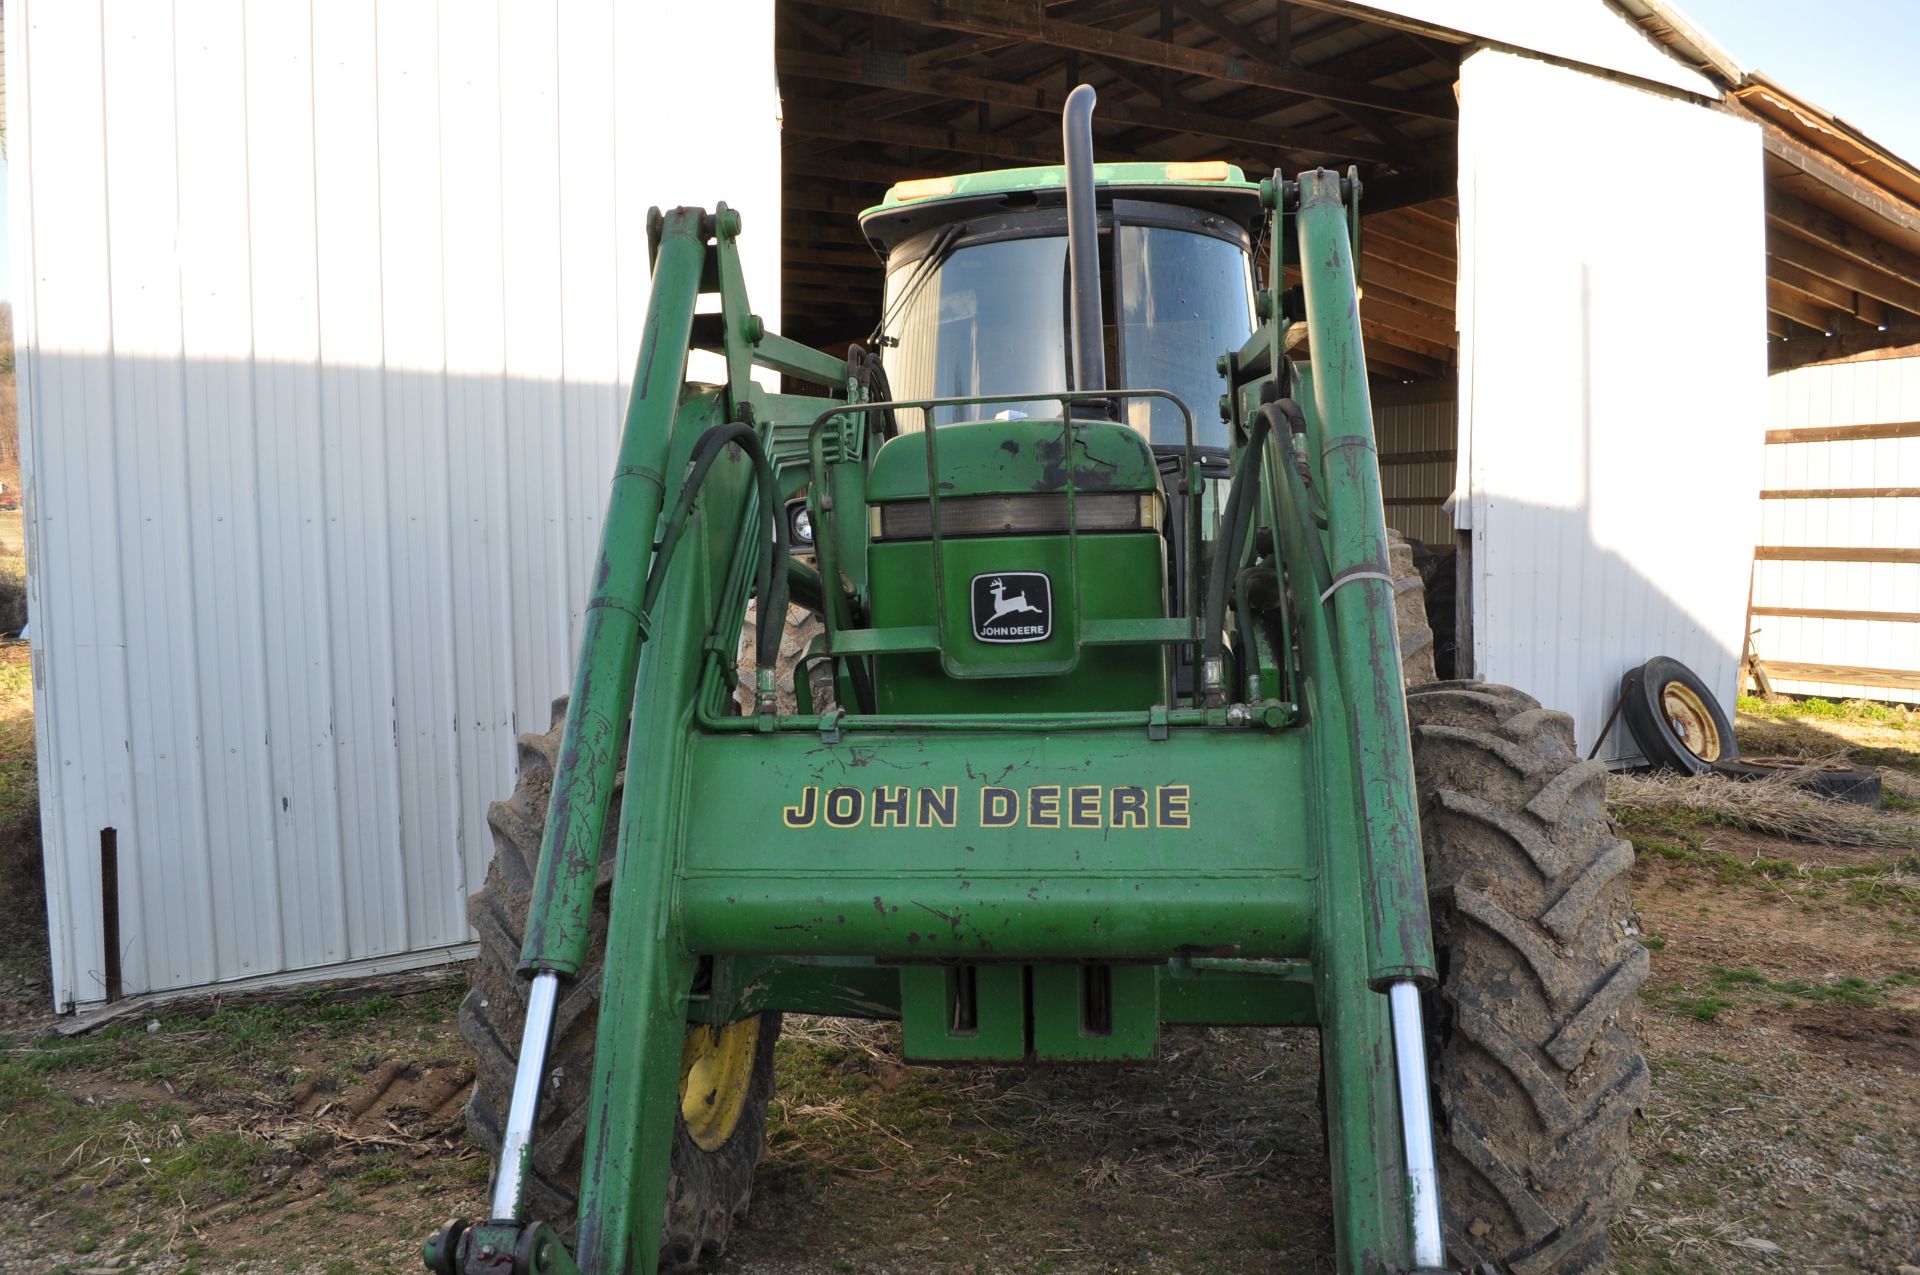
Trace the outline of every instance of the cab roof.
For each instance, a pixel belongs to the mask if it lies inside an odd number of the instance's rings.
[[[899,182],[890,188],[882,202],[860,213],[859,223],[867,239],[881,255],[925,229],[983,213],[1064,206],[1065,166],[1055,165],[1000,170]],[[1222,161],[1101,163],[1093,166],[1097,202],[1105,208],[1114,198],[1148,200],[1216,212],[1249,229],[1261,216],[1260,183],[1248,179],[1240,167]]]

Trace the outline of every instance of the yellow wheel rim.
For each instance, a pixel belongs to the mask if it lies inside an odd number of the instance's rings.
[[[1712,714],[1699,696],[1683,683],[1671,681],[1661,689],[1662,709],[1670,725],[1685,747],[1704,761],[1712,762],[1722,757],[1722,740]]]
[[[706,1151],[717,1151],[734,1134],[748,1097],[760,1033],[760,1020],[757,1016],[718,1027],[701,1024],[692,1024],[684,1041],[680,1073],[680,1097],[683,1122],[696,1145]]]

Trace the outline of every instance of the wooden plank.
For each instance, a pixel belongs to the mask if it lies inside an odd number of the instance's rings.
[[[1313,72],[1252,63],[1242,55],[1226,55],[1047,17],[1039,4],[1026,6],[1024,19],[1003,5],[997,13],[982,13],[938,0],[800,0],[817,7],[904,19],[929,27],[988,36],[1012,36],[1092,55],[1107,55],[1172,71],[1372,107],[1391,113],[1417,116],[1453,123],[1457,118],[1457,108],[1450,93],[1406,92]]]
[[[1450,345],[1435,341],[1402,331],[1391,324],[1363,311],[1361,318],[1361,329],[1369,352],[1375,341],[1381,341],[1397,348],[1419,354],[1434,360],[1443,366],[1451,366],[1455,349]]]
[[[1761,499],[1846,499],[1907,498],[1920,497],[1920,487],[1885,487],[1873,488],[1858,487],[1854,488],[1772,489],[1761,490]]]
[[[1843,165],[1799,142],[1771,123],[1761,123],[1764,151],[1780,159],[1824,188],[1856,205],[1864,212],[1882,219],[1911,234],[1920,235],[1920,210],[1863,179]]]
[[[1457,236],[1453,226],[1438,224],[1429,219],[1411,215],[1411,209],[1404,208],[1363,218],[1362,239],[1374,234],[1391,241],[1412,246],[1441,259],[1457,261]]]
[[[1843,685],[1861,685],[1892,689],[1920,690],[1920,670],[1902,670],[1840,665],[1765,660],[1759,661],[1773,679],[1818,682]]]
[[[1768,183],[1765,195],[1765,211],[1769,221],[1858,263],[1910,281],[1920,282],[1920,256],[1877,237],[1831,212],[1800,200]]]
[[[1765,561],[1831,562],[1920,564],[1920,548],[1863,547],[1853,546],[1764,546],[1755,549],[1755,559]]]
[[[1906,612],[1898,611],[1844,610],[1782,607],[1755,606],[1750,609],[1753,615],[1791,618],[1906,623],[1920,623],[1920,611]]]
[[[1445,495],[1419,495],[1415,496],[1388,496],[1382,498],[1382,503],[1387,506],[1413,506],[1436,507],[1442,506],[1449,497]]]
[[[1770,277],[1766,282],[1767,308],[1769,312],[1787,317],[1824,335],[1832,330],[1837,311],[1785,286]]]
[[[1862,292],[1910,312],[1920,314],[1920,285],[1858,262],[1775,227],[1769,227],[1767,234],[1767,255],[1801,267],[1854,291]]]
[[[1862,306],[1878,306],[1876,301],[1811,271],[1771,255],[1767,263],[1767,278],[1819,304],[1863,317]]]
[[[1363,230],[1360,263],[1360,279],[1363,289],[1378,285],[1453,311],[1456,295],[1455,277],[1451,274],[1438,277],[1410,269],[1401,261],[1392,256],[1384,255],[1379,247],[1371,244],[1371,238]]]
[[[1449,349],[1457,346],[1457,335],[1451,315],[1443,320],[1436,320],[1394,304],[1387,293],[1379,291],[1367,291],[1361,300],[1362,317],[1377,321],[1398,331],[1405,332]]]
[[[1060,162],[1061,140],[1057,132],[1046,133],[1034,140],[1015,140],[968,130],[877,120],[823,102],[787,97],[782,128],[785,135],[905,146],[1014,162],[1025,166]]]
[[[1448,462],[1457,461],[1457,452],[1453,449],[1434,449],[1421,451],[1385,452],[1378,455],[1378,464],[1385,465],[1418,464]]]
[[[1860,425],[1841,425],[1767,430],[1764,440],[1767,444],[1834,442],[1908,438],[1920,437],[1920,422],[1898,422]]]

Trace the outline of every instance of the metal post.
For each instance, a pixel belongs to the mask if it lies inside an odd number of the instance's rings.
[[[558,989],[558,974],[543,970],[534,977],[530,990],[511,1103],[500,1151],[490,1217],[493,1221],[516,1221],[524,1219],[524,1188],[542,1076],[549,1045]]]
[[[1403,1141],[1409,1188],[1414,1267],[1439,1268],[1445,1263],[1439,1211],[1437,1166],[1434,1153],[1423,1025],[1418,988],[1409,980],[1393,983],[1389,995]]]

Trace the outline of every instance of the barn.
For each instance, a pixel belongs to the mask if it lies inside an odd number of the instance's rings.
[[[1762,656],[1794,687],[1913,687],[1920,580],[1914,393],[1861,386],[1909,382],[1883,354],[1920,341],[1920,178],[1904,160],[1728,57],[1661,0],[725,0],[695,9],[601,3],[70,5],[18,0],[4,7],[11,216],[40,770],[55,1000],[60,1009],[235,980],[288,980],[458,960],[468,949],[463,903],[491,854],[483,812],[513,781],[515,732],[540,727],[567,680],[647,286],[646,208],[724,200],[742,211],[753,300],[787,335],[831,349],[864,337],[877,313],[881,272],[853,217],[897,179],[1057,161],[1059,104],[1075,82],[1100,90],[1095,139],[1103,160],[1233,160],[1252,174],[1355,165],[1364,179],[1363,313],[1392,522],[1428,545],[1456,594],[1456,670],[1521,686],[1578,718],[1583,745],[1631,762],[1631,740],[1602,730],[1622,672],[1655,653],[1680,657],[1731,698],[1753,607]]]

